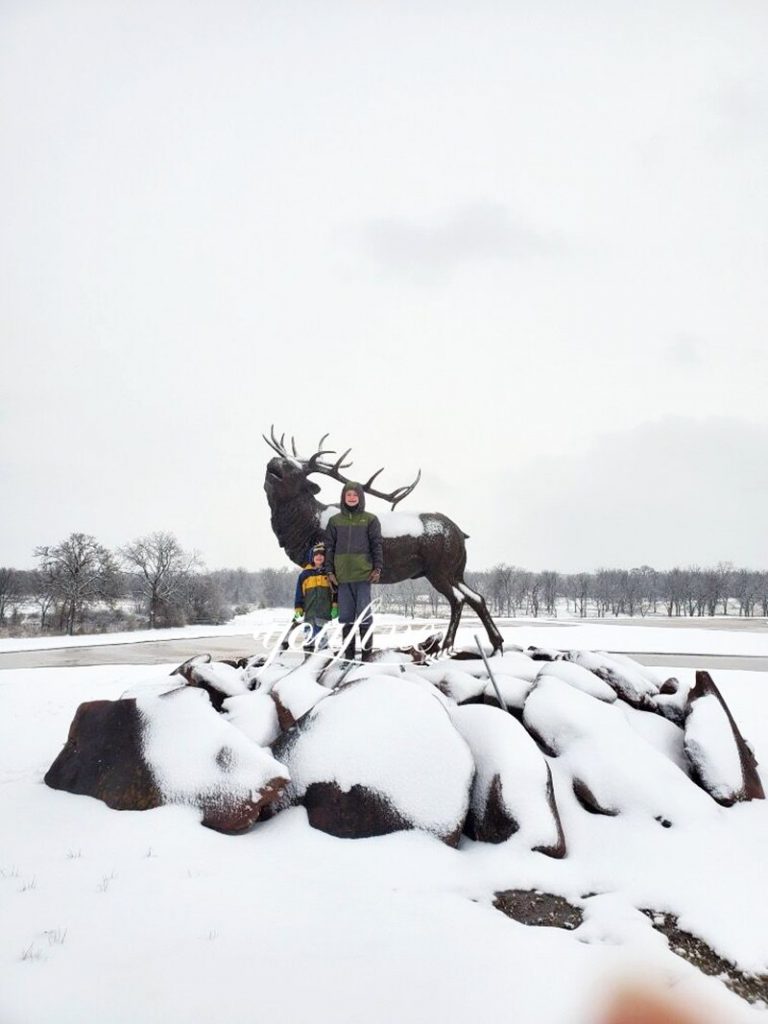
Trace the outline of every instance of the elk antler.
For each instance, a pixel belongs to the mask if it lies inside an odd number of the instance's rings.
[[[344,462],[351,451],[350,447],[333,462],[322,461],[322,455],[337,455],[336,450],[322,449],[328,435],[326,432],[320,440],[316,452],[307,459],[302,458],[298,455],[294,438],[291,437],[291,453],[286,449],[284,433],[278,442],[273,424],[270,429],[270,438],[262,435],[267,444],[281,456],[300,463],[308,473],[317,472],[328,476],[344,484],[352,482],[340,472],[352,465],[352,461]],[[395,510],[396,505],[412,492],[421,479],[421,469],[411,484],[398,487],[390,493],[385,493],[371,487],[374,481],[385,468],[381,467],[363,485],[363,489],[366,493],[392,503],[390,509]]]

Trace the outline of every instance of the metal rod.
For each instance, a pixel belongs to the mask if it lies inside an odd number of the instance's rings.
[[[501,709],[506,711],[506,705],[502,699],[500,691],[489,664],[487,657],[477,634],[474,634],[474,638],[478,649],[483,661],[496,694]]]

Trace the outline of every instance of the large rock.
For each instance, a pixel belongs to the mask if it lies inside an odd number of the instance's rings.
[[[517,720],[494,706],[469,705],[451,709],[452,722],[468,744],[475,760],[476,770],[465,831],[472,839],[499,844],[517,833],[530,849],[556,857],[564,857],[566,850],[564,835],[555,801],[550,769],[536,744]]]
[[[757,769],[757,761],[740,732],[724,700],[708,672],[697,670],[695,687],[689,692],[684,714],[684,740],[685,750],[690,762],[692,776],[720,805],[729,806],[737,802],[766,798]]]
[[[163,802],[162,795],[149,766],[142,756],[142,736],[144,724],[135,699],[124,699],[116,701],[99,700],[79,705],[70,727],[67,742],[44,777],[45,783],[52,788],[100,799],[110,807],[119,810],[143,810],[160,806]]]
[[[331,691],[316,681],[328,664],[328,658],[321,654],[313,654],[302,663],[288,672],[273,685],[270,692],[275,705],[280,728],[284,730],[291,728],[312,707],[319,701],[329,696]]]
[[[71,726],[67,743],[45,776],[45,783],[53,788],[98,798],[117,810],[143,810],[169,803],[189,804],[200,809],[204,825],[226,833],[239,833],[251,827],[260,816],[264,807],[276,799],[289,780],[286,770],[267,751],[257,746],[214,711],[202,690],[181,688],[159,697],[90,702],[79,706]]]
[[[570,778],[573,792],[580,804],[589,812],[611,816],[624,813],[653,818],[664,827],[697,819],[707,821],[718,812],[712,802],[681,769],[673,752],[665,749],[668,737],[648,736],[635,727],[635,719],[644,713],[628,708],[621,700],[610,704],[589,695],[554,676],[542,675],[526,701],[523,714],[524,725],[548,754],[558,759],[552,766],[557,778]],[[659,719],[662,728],[674,731],[674,726]]]
[[[279,804],[297,803],[305,806],[312,826],[334,835],[355,839],[415,828],[426,830],[450,845],[457,845],[468,809],[474,764],[469,748],[453,726],[445,708],[429,684],[421,684],[408,679],[376,674],[369,678],[346,684],[310,709],[289,732],[283,734],[273,746],[273,754],[288,767],[292,780]]]
[[[538,677],[553,676],[586,693],[598,699],[612,704],[617,698],[617,694],[614,688],[593,672],[571,661],[561,660],[545,662]]]
[[[275,703],[271,694],[258,691],[228,698],[223,703],[222,711],[228,721],[259,746],[268,747],[272,744],[281,732]]]
[[[593,673],[608,684],[619,697],[634,707],[659,710],[653,706],[653,698],[660,693],[661,683],[652,672],[630,659],[598,652],[579,650],[571,650],[564,653],[564,660],[575,664]]]
[[[179,675],[191,686],[199,688],[206,692],[212,705],[216,711],[222,711],[223,702],[228,698],[240,695],[248,691],[245,675],[244,667],[233,661],[222,661],[212,662],[210,654],[203,654],[189,659],[174,670],[170,675],[174,676]]]

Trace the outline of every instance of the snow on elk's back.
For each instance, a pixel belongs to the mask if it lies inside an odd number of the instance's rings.
[[[419,514],[397,511],[380,513],[379,517],[383,537],[392,538],[406,536],[421,537],[425,531],[424,524]]]
[[[728,799],[741,790],[744,783],[741,761],[730,723],[716,695],[708,694],[692,702],[685,723],[685,746],[691,759],[695,763],[707,790],[717,799]]]
[[[395,538],[404,536],[421,537],[425,532],[425,525],[419,514],[401,511],[385,511],[376,513],[381,525],[382,536],[388,538]],[[340,505],[333,505],[323,510],[320,515],[319,522],[322,529],[326,529],[331,517],[340,511]],[[426,533],[442,532],[442,525],[437,523],[437,529],[431,528],[431,520],[426,523]]]
[[[438,832],[464,816],[475,766],[467,744],[456,731],[441,703],[426,689],[404,680],[378,676],[348,685],[314,707],[304,721],[300,737],[289,758],[293,788],[300,797],[312,783],[334,781],[344,792],[360,784],[385,796],[417,825]]]
[[[433,515],[431,516],[427,516],[424,522],[424,530],[427,535],[438,535],[446,533],[446,528],[444,520]]]
[[[254,792],[275,777],[287,778],[288,772],[267,751],[259,747],[212,708],[205,693],[196,688],[183,688],[166,697],[147,697],[136,700],[143,722],[143,754],[165,799],[169,802],[192,802],[200,793],[214,793],[223,787],[228,791],[238,790],[243,793]]]

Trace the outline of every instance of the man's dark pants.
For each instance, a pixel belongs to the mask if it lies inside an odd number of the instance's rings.
[[[339,621],[342,626],[342,633],[345,640],[349,635],[357,618],[365,612],[365,616],[359,623],[360,634],[363,639],[361,647],[364,654],[372,649],[372,634],[366,639],[366,634],[372,629],[373,621],[371,612],[368,607],[371,601],[371,583],[366,581],[347,583],[339,583],[338,594]],[[355,640],[354,635],[349,641],[344,655],[349,658],[353,658],[355,653]]]

